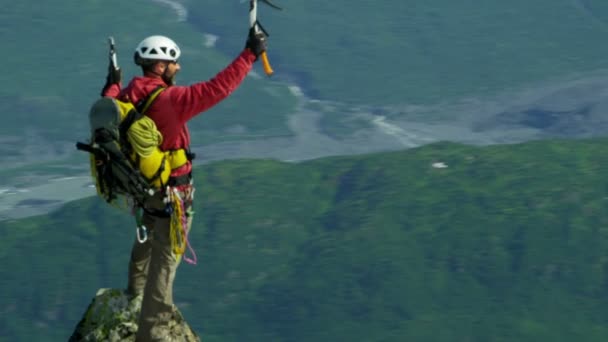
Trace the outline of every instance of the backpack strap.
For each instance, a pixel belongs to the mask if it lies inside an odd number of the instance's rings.
[[[144,98],[138,102],[135,106],[135,110],[129,111],[119,126],[120,134],[121,138],[126,136],[128,130],[135,121],[142,117],[149,108],[160,94],[166,87],[160,86],[157,87]]]
[[[162,91],[166,89],[163,85],[159,85],[145,98],[138,102],[137,107],[136,105],[137,112],[143,115],[149,108]],[[183,149],[183,151],[185,154],[185,161],[178,166],[184,165],[188,161],[192,161],[196,155],[191,150],[189,145],[187,148]],[[171,154],[180,150],[170,150],[169,153]],[[132,122],[126,124],[128,130],[128,128]],[[159,174],[164,170],[159,170],[158,175]],[[125,122],[130,118],[126,117]],[[173,164],[171,168],[176,168]],[[164,157],[163,162],[164,164]]]
[[[166,89],[163,85],[159,85],[143,99],[138,102],[136,106],[137,111],[141,114],[143,115],[149,108],[155,100],[160,94],[160,93]]]

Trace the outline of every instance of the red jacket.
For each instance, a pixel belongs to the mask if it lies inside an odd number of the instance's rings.
[[[210,80],[187,86],[170,86],[159,95],[146,113],[156,124],[163,137],[161,150],[170,150],[188,148],[190,144],[190,136],[186,123],[193,117],[217,104],[231,94],[240,84],[251,69],[256,56],[246,48],[232,63]],[[160,85],[167,86],[161,78],[144,76],[133,78],[126,88],[122,89],[120,84],[111,85],[102,95],[130,102],[136,104]],[[192,169],[191,162],[172,172],[172,176],[177,176],[189,173]]]

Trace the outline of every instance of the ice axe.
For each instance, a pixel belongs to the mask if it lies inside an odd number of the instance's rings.
[[[265,29],[261,25],[257,18],[257,6],[258,0],[251,0],[250,0],[250,4],[249,19],[250,26],[254,31],[255,34],[264,34],[265,36],[269,36]],[[261,56],[263,66],[265,73],[269,76],[273,74],[273,71],[268,60],[266,52],[264,51]],[[259,0],[273,8],[278,10],[282,10],[282,8],[274,4],[268,0]]]
[[[116,52],[114,38],[110,36],[108,37],[109,51],[109,60],[108,73],[106,79],[106,83],[102,89],[101,96],[104,96],[105,92],[111,85],[120,83],[122,79],[122,71],[118,65]]]
[[[111,67],[115,69],[116,70],[120,69],[119,68],[117,61],[114,38],[111,35],[109,38],[108,36],[109,50],[109,59]]]

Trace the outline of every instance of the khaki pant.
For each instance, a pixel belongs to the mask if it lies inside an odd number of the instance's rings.
[[[130,295],[136,296],[143,293],[142,307],[138,323],[137,342],[168,341],[168,323],[171,319],[174,310],[173,295],[173,284],[178,266],[181,258],[173,254],[170,237],[170,218],[153,216],[145,213],[143,217],[143,223],[148,231],[148,239],[143,244],[135,240],[133,245],[129,267],[128,286],[127,290]],[[179,193],[181,197],[185,199],[186,209],[188,215],[186,231],[190,231],[192,220],[191,210],[192,200],[192,186]],[[146,207],[159,209],[164,207],[163,194],[157,194],[147,203]]]

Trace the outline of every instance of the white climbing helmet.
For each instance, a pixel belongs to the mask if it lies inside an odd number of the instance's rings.
[[[156,35],[145,38],[140,42],[135,51],[136,59],[138,57],[145,60],[156,60],[177,61],[181,53],[179,48],[173,40],[164,36]]]

